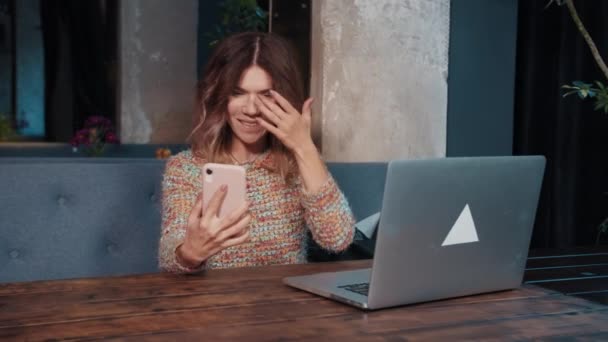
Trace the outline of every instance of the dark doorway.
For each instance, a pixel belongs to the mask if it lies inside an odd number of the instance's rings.
[[[598,236],[598,226],[608,215],[608,138],[608,114],[593,110],[593,104],[590,100],[583,101],[574,96],[563,98],[561,86],[579,80],[591,83],[598,80],[608,83],[593,59],[589,49],[569,15],[567,8],[553,5],[545,9],[547,1],[538,1],[521,0],[519,6],[515,115],[514,154],[541,154],[547,156],[547,166],[531,248],[549,248],[594,245]],[[581,18],[605,60],[608,56],[608,1],[576,0],[575,5]],[[608,239],[600,237],[600,242]]]
[[[60,1],[50,0],[41,0],[41,17],[44,47],[45,73],[45,97],[47,140],[65,142],[69,141],[77,128],[81,127],[87,117],[93,115],[104,116],[116,122],[117,106],[116,102],[118,61],[117,56],[118,18],[118,0],[64,0]]]

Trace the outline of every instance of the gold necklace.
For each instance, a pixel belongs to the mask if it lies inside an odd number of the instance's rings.
[[[251,159],[244,162],[241,162],[234,156],[232,152],[229,152],[230,157],[232,158],[235,164],[235,165],[239,165],[248,164],[253,162],[259,158],[260,156],[264,154],[264,153],[257,154],[252,157],[254,158],[249,158]]]

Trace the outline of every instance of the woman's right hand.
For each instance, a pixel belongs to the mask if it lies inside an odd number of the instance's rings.
[[[222,250],[245,242],[249,237],[249,225],[251,217],[248,212],[249,206],[248,202],[244,203],[241,207],[223,218],[218,217],[219,210],[223,202],[227,192],[227,186],[223,185],[216,192],[211,199],[207,208],[203,210],[203,203],[202,192],[198,197],[188,219],[186,233],[184,241],[176,250],[178,262],[184,266],[191,268],[197,268],[210,257],[216,254]]]

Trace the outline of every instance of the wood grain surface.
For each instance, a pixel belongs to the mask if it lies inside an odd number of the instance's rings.
[[[328,271],[345,270],[371,266],[370,260],[353,261],[207,271],[198,275],[151,274],[147,275],[4,284],[0,285],[0,340],[109,339],[125,340],[176,341],[225,339],[230,340],[403,340],[466,340],[572,338],[595,340],[608,337],[608,306],[533,285],[524,285],[519,289],[368,312],[360,310],[285,286],[282,277]]]

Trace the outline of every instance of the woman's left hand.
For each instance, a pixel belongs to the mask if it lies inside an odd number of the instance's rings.
[[[297,110],[282,96],[278,93],[271,90],[271,95],[274,101],[264,96],[256,96],[255,102],[263,117],[257,117],[257,122],[274,135],[289,149],[293,152],[298,148],[314,146],[311,135],[311,106],[313,99],[309,98],[304,102],[301,113]]]

